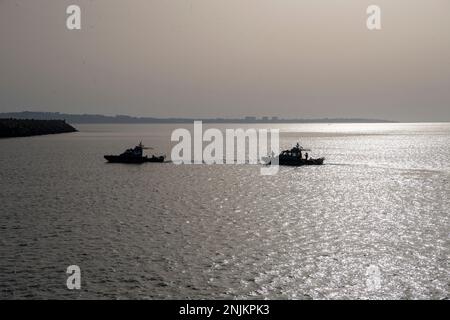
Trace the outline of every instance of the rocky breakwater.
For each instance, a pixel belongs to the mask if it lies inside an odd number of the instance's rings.
[[[64,120],[45,120],[23,119],[0,119],[0,138],[18,137],[22,137],[40,135],[54,134],[75,132],[78,131]]]

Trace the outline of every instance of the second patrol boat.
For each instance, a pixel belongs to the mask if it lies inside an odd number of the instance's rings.
[[[277,164],[287,166],[293,166],[316,165],[323,165],[325,158],[320,158],[314,159],[309,157],[307,151],[312,151],[309,149],[305,149],[298,144],[297,142],[296,146],[289,150],[282,151],[279,155],[275,157],[275,156],[263,158],[268,165],[273,164]],[[303,157],[302,152],[305,152],[305,157]]]

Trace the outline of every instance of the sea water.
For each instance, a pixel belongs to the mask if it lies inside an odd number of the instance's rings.
[[[300,141],[302,146],[312,149],[311,157],[326,157],[325,166],[297,167],[282,167],[275,176],[260,176],[260,165],[176,165],[171,163],[132,165],[104,163],[103,155],[118,153],[141,142],[155,148],[147,152],[171,155],[170,133],[181,125],[154,124],[142,125],[76,125],[78,133],[0,140],[0,299],[47,298],[181,299],[185,298],[302,299],[388,299],[449,299],[450,283],[449,255],[450,251],[450,124],[422,124],[295,124],[251,125],[258,128],[277,128],[281,130],[281,145],[285,150]],[[77,264],[81,271],[81,290],[68,290],[66,268]],[[250,127],[250,125],[220,124],[218,129]]]

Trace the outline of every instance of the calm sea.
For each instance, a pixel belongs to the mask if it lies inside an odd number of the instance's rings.
[[[299,139],[303,146],[312,148],[311,157],[326,156],[326,165],[315,167],[283,167],[275,176],[260,176],[260,165],[175,165],[171,163],[134,165],[106,164],[102,155],[119,153],[141,141],[155,149],[149,152],[171,154],[170,134],[176,125],[76,125],[80,133],[0,140],[0,298],[171,299],[195,298],[294,299],[383,298],[406,299],[448,299],[450,288],[450,224],[450,124],[442,124],[306,124],[272,125],[282,130],[281,146],[288,149]],[[69,291],[66,286],[66,267],[77,264],[81,269],[81,290]],[[221,129],[242,127],[235,125],[219,125]]]

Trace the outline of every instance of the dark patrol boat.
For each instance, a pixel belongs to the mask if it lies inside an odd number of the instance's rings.
[[[108,162],[113,163],[130,163],[137,164],[149,162],[154,162],[161,163],[165,161],[165,156],[156,156],[152,155],[152,157],[144,156],[142,151],[146,149],[152,149],[143,146],[142,141],[137,146],[132,149],[128,149],[120,155],[105,155],[104,157]]]
[[[315,159],[309,157],[307,151],[312,151],[309,149],[305,149],[297,143],[296,146],[289,150],[285,150],[281,152],[278,156],[274,157],[268,157],[264,159],[268,165],[272,164],[276,164],[276,160],[278,160],[278,165],[291,166],[318,165],[323,165],[325,158],[321,158]],[[305,157],[303,157],[302,152],[305,152]]]

